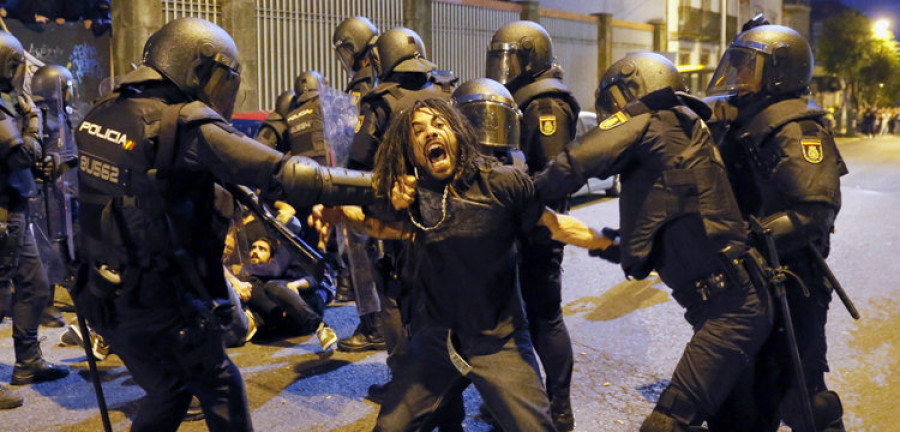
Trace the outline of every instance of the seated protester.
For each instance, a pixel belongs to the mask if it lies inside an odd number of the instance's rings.
[[[304,273],[296,264],[296,257],[274,240],[264,237],[259,237],[251,244],[249,263],[243,266],[240,276],[252,285],[247,303],[252,311],[259,315],[261,319],[255,323],[261,331],[270,332],[286,335],[303,335],[315,332],[323,351],[331,350],[337,341],[336,333],[322,321],[326,305],[332,300],[332,293],[314,278]]]
[[[612,242],[575,219],[546,209],[537,199],[531,178],[518,168],[502,165],[494,158],[477,156],[475,131],[454,106],[442,99],[421,99],[394,117],[375,156],[376,193],[402,212],[394,214],[365,215],[357,208],[314,209],[315,225],[327,228],[328,223],[344,222],[377,238],[403,238],[410,242],[408,263],[405,269],[413,293],[412,334],[408,353],[399,359],[398,369],[404,372],[393,377],[377,418],[376,431],[420,430],[448,400],[452,400],[471,383],[475,385],[502,431],[554,431],[549,402],[538,374],[538,368],[516,282],[516,238],[539,228],[556,240],[592,249],[606,249]]]
[[[223,253],[223,270],[229,286],[229,299],[233,307],[233,314],[231,322],[223,331],[223,339],[225,346],[229,348],[241,346],[255,335],[257,329],[254,318],[249,309],[244,307],[244,302],[249,300],[249,295],[251,288],[250,283],[242,281],[234,275],[230,268],[232,264],[240,266],[241,259],[237,249],[237,232],[240,226],[236,223],[231,225],[226,236]]]

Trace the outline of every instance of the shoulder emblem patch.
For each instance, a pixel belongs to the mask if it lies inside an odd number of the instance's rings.
[[[804,159],[809,162],[815,164],[821,163],[824,157],[821,140],[817,138],[801,138],[802,151]]]
[[[354,132],[357,133],[359,132],[361,128],[365,117],[363,115],[359,115],[358,117],[358,121],[355,127]]]
[[[351,91],[350,94],[352,102],[353,105],[358,106],[360,101],[361,95],[359,91]]]
[[[620,125],[628,121],[628,117],[624,112],[619,111],[604,120],[598,125],[601,130],[608,130]]]
[[[556,132],[557,128],[557,120],[555,115],[548,115],[544,116],[540,116],[539,119],[540,127],[540,131],[543,135],[547,136],[551,136]]]

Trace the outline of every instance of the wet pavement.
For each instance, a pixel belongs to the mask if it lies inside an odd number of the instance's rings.
[[[893,261],[900,239],[900,137],[859,140],[841,139],[841,150],[852,173],[843,179],[843,207],[837,222],[829,262],[864,317],[854,322],[836,299],[832,304],[828,328],[831,371],[825,380],[842,395],[845,405],[847,430],[897,431],[896,413],[900,411],[900,364],[900,266]],[[636,431],[669,377],[691,332],[668,289],[654,276],[642,281],[626,281],[620,268],[587,255],[585,251],[568,246],[564,263],[564,309],[576,356],[573,390],[575,415],[579,431]],[[321,356],[316,338],[302,337],[252,344],[229,351],[244,376],[256,431],[365,431],[371,429],[379,406],[363,398],[369,385],[385,381],[389,377],[382,352]],[[11,387],[25,397],[24,407],[0,412],[0,431],[97,431],[102,429],[83,353],[78,348],[59,346],[60,329],[40,329],[46,358],[72,367],[73,373],[63,380],[35,385]],[[114,355],[99,364],[115,431],[127,430],[143,393]],[[617,225],[617,200],[596,197],[577,204],[572,214],[598,227]],[[350,335],[356,324],[354,306],[347,304],[330,307],[325,318],[341,337]],[[13,358],[9,319],[0,326],[0,382],[7,383],[12,372]],[[471,390],[466,393],[466,431],[488,431],[489,426],[473,418],[479,402],[477,394]],[[183,423],[181,431],[206,431],[204,422]]]

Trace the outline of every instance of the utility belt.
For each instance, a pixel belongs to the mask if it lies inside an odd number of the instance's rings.
[[[763,271],[765,265],[762,257],[754,248],[749,248],[739,253],[731,253],[730,246],[719,252],[720,269],[696,280],[689,285],[673,291],[673,296],[679,304],[686,308],[701,302],[708,301],[735,287],[743,287],[751,285],[762,286],[766,284]]]

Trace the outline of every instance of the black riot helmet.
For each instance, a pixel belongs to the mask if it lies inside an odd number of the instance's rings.
[[[521,79],[531,79],[552,67],[554,59],[551,39],[547,31],[540,25],[531,21],[516,21],[503,26],[495,32],[487,49],[486,76],[506,85]]]
[[[339,24],[335,30],[332,39],[333,46],[338,59],[345,70],[351,74],[361,69],[363,61],[369,53],[380,33],[379,29],[367,18],[362,16],[357,16],[346,19]]]
[[[380,80],[385,82],[394,73],[408,72],[421,73],[427,73],[436,69],[436,65],[427,60],[426,50],[420,36],[413,30],[403,27],[395,27],[379,36],[372,50],[373,67]]]
[[[69,106],[74,95],[74,78],[70,71],[66,68],[60,65],[45,65],[37,70],[33,75],[31,81],[31,91],[33,99],[37,104],[42,102],[46,105],[59,104],[62,106]]]
[[[294,85],[294,91],[296,95],[298,105],[303,103],[317,96],[320,88],[321,87],[328,84],[327,79],[322,76],[318,71],[306,71],[296,77]]]
[[[199,18],[187,17],[173,20],[151,35],[145,45],[143,55],[143,63],[162,74],[188,96],[203,101],[225,118],[231,117],[240,83],[240,63],[238,59],[238,51],[234,41],[228,33],[214,23]]]
[[[276,98],[274,112],[278,113],[284,118],[286,118],[288,113],[294,108],[294,100],[296,93],[292,90],[287,90],[283,92]]]
[[[709,96],[719,95],[736,96],[735,100],[737,104],[762,96],[798,96],[806,92],[811,81],[813,70],[813,55],[808,41],[793,29],[777,25],[762,25],[750,29],[738,35],[725,52],[707,90]]]
[[[669,59],[657,53],[646,52],[631,54],[612,64],[604,74],[595,93],[595,107],[599,118],[606,118],[621,110],[627,103],[641,98],[654,91],[671,88],[675,91],[687,91],[684,79],[675,66]]]
[[[509,90],[497,81],[487,78],[480,78],[465,82],[454,91],[451,97],[456,107],[462,112],[472,125],[476,132],[479,143],[486,152],[518,150],[520,141],[520,120],[521,114]]]
[[[11,34],[5,31],[0,31],[0,91],[5,92],[10,92],[15,89],[21,90],[24,84],[26,64],[23,46],[17,38]]]

